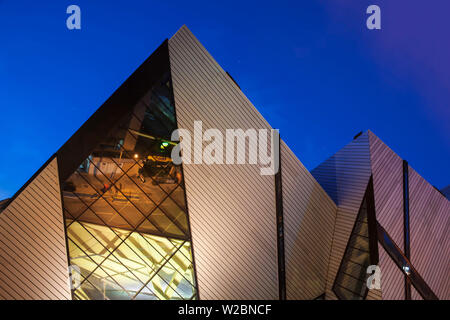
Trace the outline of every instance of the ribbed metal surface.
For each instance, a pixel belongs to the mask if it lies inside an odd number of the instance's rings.
[[[450,219],[450,203],[446,198],[409,166],[410,210],[411,262],[416,269],[433,291],[437,295],[439,299],[450,299],[450,266],[449,262],[450,250],[450,239],[449,235]]]
[[[375,289],[371,289],[373,290],[369,290],[367,295],[366,300],[382,300],[382,294],[381,290]]]
[[[369,131],[370,150],[374,190],[376,217],[378,222],[382,225],[400,249],[404,250],[403,191],[403,160],[378,138],[376,135]],[[391,300],[404,299],[404,277],[401,272],[392,260],[387,255],[386,251],[382,250],[378,252],[380,260],[379,264],[382,274],[382,293],[383,299]]]
[[[0,298],[5,299],[71,299],[68,283],[68,267],[58,174],[56,157],[40,173],[9,205],[0,215]]]
[[[281,142],[281,151],[282,179],[285,247],[286,275],[286,289],[287,299],[313,299],[325,292],[326,280],[337,207],[327,194],[284,142]]]
[[[278,299],[278,281],[275,195],[274,176],[261,176],[257,165],[208,165],[183,165],[185,179],[187,203],[189,212],[200,299]],[[178,127],[193,131],[194,120],[203,121],[203,129],[216,128],[225,133],[225,128],[257,129],[270,127],[233,81],[216,62],[186,27],[182,27],[169,41],[169,49]]]
[[[404,275],[402,272],[381,245],[378,245],[379,255],[379,266],[381,270],[381,291],[383,300],[405,300],[405,291],[404,287],[405,279]]]
[[[332,291],[332,287],[349,239],[350,234],[355,222],[371,173],[369,142],[368,134],[364,133],[335,154],[312,171],[312,174],[338,206],[327,278],[326,293],[326,299],[338,299]]]
[[[370,148],[375,200],[376,217],[378,222],[384,227],[399,248],[404,249],[403,216],[403,160],[378,138],[373,133],[369,131]]]

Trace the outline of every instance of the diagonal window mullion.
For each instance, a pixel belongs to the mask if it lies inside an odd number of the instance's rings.
[[[132,228],[133,232],[137,230],[142,224],[146,220],[150,222],[156,229],[162,233],[160,234],[166,234],[160,228],[151,221],[146,218],[152,214],[158,207],[157,205],[153,210],[152,210],[150,214],[146,216],[119,188],[119,191],[127,200],[129,202],[133,205],[142,216],[144,218],[136,227]],[[101,195],[102,198],[113,208],[115,212],[121,216],[130,226],[133,226],[115,207],[105,198]],[[160,207],[159,209],[166,215],[167,215]],[[96,167],[101,173],[102,171]],[[186,235],[183,231],[182,229],[181,231]],[[172,244],[173,244],[171,240],[169,240]],[[109,180],[106,176],[104,177]],[[127,177],[129,177],[128,174]]]
[[[107,256],[99,263],[98,263],[90,257],[93,255],[87,255],[87,253],[69,236],[68,235],[68,239],[78,247],[83,253],[89,257],[96,266],[85,278],[85,280],[91,276],[99,267],[100,269],[100,265],[111,255],[112,251],[107,248],[91,233],[90,232],[82,223],[78,223],[101,245],[108,253]],[[80,283],[82,284],[84,281]],[[102,268],[101,268],[102,270],[104,269]]]
[[[138,290],[136,294],[138,294],[143,290],[141,289],[146,288],[148,289],[154,293],[148,286],[149,281],[145,282],[144,282],[139,279],[138,279],[142,286],[140,290]],[[159,276],[160,279],[164,282],[176,292],[178,296],[183,299],[183,297],[178,293],[177,288],[173,288],[169,282],[168,282],[163,278]],[[156,269],[152,269],[153,273],[150,277],[150,279],[152,279],[157,275],[160,270],[160,268]],[[161,266],[164,266],[168,263],[168,259],[161,264]],[[125,268],[130,272],[137,278],[132,272],[129,268],[124,265]],[[134,296],[131,298],[133,299],[136,297]],[[146,263],[150,268],[152,266],[150,266]],[[177,248],[176,252],[178,250]]]
[[[133,157],[132,157],[128,151],[124,149],[122,145],[120,147],[123,152],[127,155],[129,159],[131,159],[141,168],[143,168],[144,167],[140,165],[139,161],[138,161]],[[136,140],[137,142],[137,138],[135,134],[128,128],[127,129],[128,133],[132,136],[132,138]],[[162,193],[168,194],[168,192],[158,184],[155,184],[164,192]],[[185,211],[185,208],[183,208],[176,202],[175,202],[179,208]],[[175,188],[175,189],[180,185],[182,184],[180,183],[179,182]],[[150,178],[154,183],[155,181],[151,176]],[[133,112],[133,117],[134,115],[137,119],[139,118],[135,116]],[[167,166],[163,168],[165,168],[168,166],[166,165]]]
[[[129,152],[124,149],[122,145],[121,147],[126,154],[127,154],[129,158],[133,159],[138,165],[141,168],[143,168],[143,166],[141,166],[137,160],[130,156]],[[137,139],[134,133],[128,128],[128,132],[137,142]],[[160,189],[165,193],[167,194],[167,191],[164,189],[158,184],[157,184]],[[155,181],[151,176],[150,178],[153,182]]]
[[[144,287],[148,285],[153,279],[162,269],[165,265],[183,246],[186,241],[184,241],[169,257],[166,261],[165,263],[161,264],[161,265],[158,269],[156,273],[145,283]],[[140,292],[144,288],[140,288],[142,289],[138,291],[133,298],[134,299]]]
[[[165,191],[163,188],[158,185],[159,188],[165,193],[165,197],[158,203],[157,203],[149,196],[147,194],[132,178],[131,179],[127,173],[127,176],[142,193],[156,206],[152,211],[147,217],[149,217],[153,211],[155,211],[157,208],[161,210],[167,218],[179,228],[183,233],[184,234],[189,238],[189,237],[185,232],[183,227],[174,219],[168,214],[166,213],[164,209],[160,207],[168,197],[172,200],[181,211],[186,214],[186,208],[184,208],[178,204],[178,202],[173,200],[170,196],[178,187],[182,185],[182,182],[178,183],[177,184],[170,192]],[[141,168],[142,168],[139,164],[135,159],[133,159],[137,165]],[[116,160],[112,159],[111,160],[115,162],[115,161]],[[127,153],[126,149],[124,152]]]
[[[355,246],[348,245],[348,247],[362,252],[369,254],[369,251],[361,249],[362,248],[353,247]]]
[[[92,287],[93,288],[105,298],[109,300],[109,298],[107,298],[104,292],[100,291],[100,289],[96,286],[92,284],[92,282],[87,279],[84,279],[82,283],[81,282],[80,287],[81,289],[81,284],[86,282],[90,284]],[[74,294],[78,296],[77,290],[78,290],[77,288],[74,292]]]
[[[195,291],[194,292],[190,298],[187,300],[193,300],[196,296],[197,295]]]
[[[166,255],[162,255],[164,259],[165,260],[163,264],[166,264],[168,261],[168,263],[173,269],[173,270],[178,272],[178,269],[171,263],[171,259],[170,257],[167,261]],[[143,236],[138,233],[146,242],[160,254],[161,254],[160,252],[156,250],[152,244]],[[188,261],[192,264],[192,261],[182,252],[184,251],[179,251]],[[189,279],[185,277],[185,275],[180,272],[179,272],[182,277],[189,283],[190,283],[190,281]],[[191,241],[183,240],[185,242],[182,242],[181,247],[183,247],[186,242],[190,242]],[[133,243],[131,239],[130,242],[132,242]],[[177,250],[178,252],[178,248]]]
[[[85,248],[69,252],[69,260],[71,254],[81,256],[80,265],[85,267],[84,271],[93,270],[83,282],[87,291],[74,291],[74,297],[88,299],[102,296],[97,290],[104,292],[103,296],[107,299],[122,293],[124,298],[193,299],[197,297],[190,241],[191,237],[189,223],[185,229],[187,214],[183,172],[170,161],[169,148],[159,148],[158,142],[170,140],[162,137],[167,135],[171,128],[176,128],[173,97],[169,73],[169,81],[160,81],[152,86],[148,95],[141,99],[139,107],[141,121],[136,115],[137,109],[132,108],[125,119],[119,121],[119,130],[101,141],[96,150],[85,161],[93,167],[87,173],[95,173],[94,177],[77,171],[81,178],[73,181],[80,194],[73,192],[74,196],[64,208],[68,220],[72,210],[78,216],[67,224],[74,236],[79,235],[81,240],[86,239]],[[136,177],[135,171],[142,172],[142,161],[135,154],[129,155],[135,149],[145,154],[159,154],[165,158],[145,159],[146,176],[151,184],[140,184]],[[139,136],[140,132],[147,133],[156,141],[147,141]],[[86,255],[85,251],[101,253],[95,255]],[[170,235],[171,232],[183,235],[183,238]],[[127,223],[130,230],[120,228]],[[76,242],[74,249],[80,246],[82,242]],[[90,288],[91,283],[95,283],[99,287]],[[75,228],[74,222],[82,226]],[[138,131],[130,130],[136,127]],[[92,241],[99,241],[99,245]]]
[[[144,218],[144,220],[135,227],[133,229],[133,224],[123,217],[123,216],[107,199],[103,197],[103,193],[101,196],[113,209],[116,213],[120,215],[132,228],[133,232],[134,231],[145,221],[146,215],[142,213],[142,211],[138,208],[136,206],[119,188],[119,191],[127,200],[129,202],[133,205]],[[109,178],[105,176],[101,170],[93,163],[91,164],[96,167],[109,182],[111,182],[111,183],[111,187],[116,185],[112,182],[109,179]],[[158,227],[152,223],[155,227],[157,229],[163,234],[165,234]],[[123,173],[120,178],[122,178],[127,173]],[[85,180],[89,183],[86,179]],[[127,177],[129,177],[128,174]]]
[[[67,207],[64,207],[64,208],[72,217],[73,218],[71,223],[65,227],[67,228],[75,222],[79,220],[79,219],[86,211],[90,209],[91,206],[101,198],[100,194],[90,205],[89,203],[89,205],[84,202],[80,196],[76,193],[72,192],[86,207],[78,216],[77,218],[74,217],[70,210],[69,211]]]
[[[136,254],[136,256],[140,258],[144,263],[146,265],[152,269],[152,271],[155,271],[155,269],[150,265],[136,252],[132,249],[130,245],[129,245],[125,242],[123,242],[115,248],[112,253],[112,254],[126,269],[130,270],[127,266],[122,263],[114,254],[114,252],[119,251],[115,249],[118,249],[122,244],[123,243],[124,244],[131,250]],[[162,265],[166,265],[169,261],[171,259],[168,259],[163,255],[154,247],[148,242],[162,257],[164,261],[163,261]],[[162,278],[161,279],[165,282],[170,286],[170,284]],[[178,247],[174,247],[176,248],[175,252],[176,252],[180,249]],[[181,246],[183,246],[186,241],[184,241]],[[143,285],[145,283],[139,280]],[[137,277],[133,274],[136,278],[138,278]],[[157,273],[156,271],[155,274]]]
[[[85,203],[82,199],[77,193],[73,192],[70,192],[73,194],[77,196],[77,197],[86,207],[78,216],[78,218],[74,218],[74,220],[66,227],[69,227],[74,221],[78,221],[78,220],[86,211],[90,209],[91,206],[99,200],[106,191],[102,193],[99,193],[97,189],[80,173],[76,171],[79,177],[80,177],[89,184],[89,185],[98,195],[98,197],[91,203],[89,205]],[[124,171],[121,167],[120,169],[124,172],[123,173],[119,178],[117,181],[121,179],[133,166],[131,166],[128,170]],[[103,173],[98,167],[94,165],[101,174],[106,177]],[[87,157],[88,163],[92,163],[90,159],[88,158]],[[65,208],[69,213],[73,216],[67,208]],[[96,176],[95,178],[101,183],[97,177]],[[115,183],[114,182],[111,186],[115,185]]]
[[[355,277],[355,276],[344,271],[342,271],[342,273],[348,276],[349,276],[359,282],[364,283],[365,283],[365,281],[359,278]]]
[[[91,233],[83,224],[79,222],[79,223],[85,230],[105,248],[109,253],[100,264],[107,260],[111,254],[112,254],[124,243],[131,250],[140,258],[139,254],[136,252],[125,242],[131,235],[140,225],[137,226],[135,230],[129,231],[130,233],[123,239],[110,227],[106,225],[105,221],[92,210],[92,211],[105,225],[107,227],[117,236],[120,241],[117,245],[112,251],[107,248],[98,240],[96,236]],[[163,257],[164,261],[163,266],[168,262],[176,271],[176,269],[165,256],[165,254],[163,254],[144,237],[141,234],[141,236],[146,242],[150,246]],[[168,239],[176,250],[177,252],[180,248],[175,245]],[[193,263],[188,257],[187,258],[181,250],[180,252],[189,262]],[[95,268],[88,277],[93,273],[94,273],[97,268]],[[154,269],[149,265],[141,258],[149,267]],[[187,279],[180,273],[189,283],[191,282]],[[161,279],[169,285],[171,285],[164,280],[165,279]],[[187,240],[183,240],[183,246],[186,241]],[[127,267],[124,265],[126,269]]]
[[[84,254],[88,256],[91,261],[97,266],[93,271],[86,276],[82,282],[80,282],[80,286],[93,274],[95,270],[99,269],[99,268],[104,272],[110,277],[111,277],[103,268],[88,255],[78,244],[68,237],[71,242],[76,246],[77,246],[79,250],[83,252]],[[115,283],[125,291],[126,291],[115,279],[111,278]],[[104,260],[100,263],[102,263],[106,260]],[[130,296],[129,294],[130,298],[133,298]]]
[[[94,202],[103,197],[101,195],[90,204],[92,205],[88,205],[82,200],[83,199],[77,195],[79,194],[76,194],[76,195],[81,202],[87,206],[87,207],[78,217],[78,218],[73,218],[73,221],[66,227],[69,228],[74,222],[78,222],[79,219],[84,213],[86,211],[91,208],[89,207],[94,204]],[[106,221],[104,221],[99,215],[95,214],[97,213],[93,210],[90,211],[106,225],[104,226],[108,226],[109,227]],[[73,214],[65,207],[64,209],[73,217]],[[164,232],[161,232],[161,234],[154,234],[158,236],[163,236]],[[89,184],[91,183],[86,179],[83,177],[84,180]],[[185,240],[187,239],[181,238],[177,240]],[[130,229],[133,231],[136,230],[134,229]],[[93,188],[93,187],[91,184],[90,186]],[[136,229],[137,229],[140,225],[139,223],[139,225]],[[143,223],[145,221],[144,219]],[[126,230],[129,231],[131,230]],[[116,234],[114,231],[113,232]]]
[[[141,283],[144,287],[146,287],[145,283],[136,276],[131,269],[126,266],[123,262],[114,255],[114,251],[118,251],[116,249],[120,247],[120,244],[119,246],[115,248],[111,254],[119,263],[133,275],[135,279]],[[155,293],[151,289],[147,287],[154,295]],[[136,297],[130,295],[130,297],[132,300]],[[128,276],[129,279],[133,279],[132,278]],[[138,256],[140,256],[136,253],[134,253]],[[106,261],[106,259],[105,259],[102,263]],[[142,291],[143,287],[141,287],[141,289]],[[125,243],[125,245],[129,246]],[[103,266],[102,270],[104,268]],[[132,250],[131,247],[130,249]],[[116,274],[118,274],[117,272]]]
[[[173,200],[170,196],[180,185],[185,193],[185,190],[182,186],[183,181],[177,184],[177,186],[172,190],[169,193],[158,184],[158,187],[167,195],[158,204],[152,199],[148,196],[146,192],[132,179],[127,175],[130,179],[136,185],[139,190],[145,194],[147,198],[153,202],[156,206],[152,211],[147,217],[148,217],[158,208],[163,212],[166,217],[170,220],[185,234],[184,230],[175,221],[171,216],[166,213],[164,209],[159,206],[169,197],[187,216],[186,208],[181,207],[178,202]],[[138,161],[131,156],[128,151],[123,148],[123,146],[120,146],[121,150],[131,159],[135,160],[135,164],[142,168]],[[128,133],[137,141],[136,135],[132,132],[127,128]],[[182,252],[182,255],[190,261],[192,260]],[[132,116],[139,120],[139,118],[132,111]],[[190,235],[188,235],[188,239],[190,240]],[[150,177],[153,181],[155,180]]]
[[[122,244],[120,244],[115,248],[111,251],[104,247],[102,243],[83,226],[90,235],[94,237],[94,239],[95,239],[110,253],[99,263],[95,262],[89,255],[89,257],[97,267],[95,267],[93,271],[90,272],[80,284],[80,286],[86,281],[88,281],[88,278],[92,276],[95,272],[96,270],[100,269],[105,272],[108,276],[110,278],[119,286],[123,289],[122,290],[126,291],[130,298],[134,298],[132,296],[128,294],[128,290],[127,290],[110,275],[105,269],[109,269],[105,266],[103,266],[103,263],[107,260],[108,260],[110,256],[114,257],[124,268],[134,276],[136,280],[137,280],[142,284],[144,284],[124,263],[113,254],[116,249]],[[86,255],[88,254],[71,239],[70,240]],[[140,256],[131,248],[130,249],[137,255],[135,256]],[[149,287],[148,289],[154,293]],[[125,245],[129,246],[125,243]],[[133,278],[128,277],[131,279]],[[81,222],[80,225],[82,225]]]
[[[364,268],[366,268],[366,266],[357,262],[354,261],[350,259],[346,260],[354,264],[356,264]]]
[[[96,216],[118,237],[121,241],[114,250],[111,251],[111,253],[115,251],[119,246],[127,240],[132,233],[136,231],[139,227],[145,220],[143,221],[133,229],[131,231],[127,230],[129,233],[123,240],[112,228],[108,226],[104,220],[99,216],[97,214],[95,211],[91,210],[94,214]],[[162,256],[164,257],[164,255],[156,248],[144,237],[142,237],[152,248]],[[177,248],[177,245],[174,244],[170,239],[171,238],[167,238],[169,241],[173,246],[173,248]],[[181,251],[182,254],[191,262],[189,258],[185,256],[183,252]],[[88,231],[96,240],[97,238]],[[113,206],[112,209],[116,210]],[[187,241],[184,238],[183,241]],[[81,223],[78,224],[82,225]],[[107,259],[108,257],[104,258]],[[105,201],[107,201],[106,198]]]
[[[138,253],[137,253],[125,242],[131,235],[136,230],[132,231],[128,231],[129,233],[122,241],[122,238],[115,231],[115,230],[110,227],[106,225],[105,226],[111,230],[118,238],[120,241],[117,245],[113,250],[110,250],[103,245],[100,241],[98,241],[97,237],[90,232],[84,225],[83,223],[78,222],[86,231],[87,232],[106,250],[107,250],[109,254],[104,258],[100,264],[107,260],[111,254],[113,254],[123,243],[133,251],[136,255],[136,256],[140,257]],[[167,261],[164,254],[163,254],[155,247],[144,237],[140,236],[157,252],[162,256],[164,260],[165,260],[164,265]],[[104,223],[106,222],[105,221],[93,211],[92,212]],[[88,276],[88,277],[93,273],[94,273],[97,268],[95,268]],[[174,245],[173,248],[175,248],[177,252],[178,251],[178,247]],[[93,262],[99,266],[99,265],[95,261]],[[187,241],[185,240],[184,240],[183,244]]]
[[[106,193],[101,193],[98,198],[90,205],[86,209],[76,220],[78,221],[78,220],[94,203],[95,202],[101,198],[107,202],[109,206],[111,206],[116,212],[117,213],[132,227],[132,223],[131,225],[127,220],[123,218],[123,216],[118,213],[116,209],[109,203],[103,195]],[[95,187],[93,186],[92,185],[90,181],[83,176],[81,174],[82,179],[88,183],[95,191]],[[99,216],[93,211],[95,210],[91,210],[98,218]],[[101,221],[107,225],[107,224],[102,218]],[[79,197],[81,201],[82,201],[80,197]],[[69,212],[70,214],[70,211]]]
[[[146,265],[151,268],[154,273],[151,277],[152,279],[160,270],[160,268],[157,269],[157,271],[150,265],[138,254],[125,242],[123,242],[115,248],[111,253],[125,268],[131,272],[131,271],[127,266],[123,264],[121,260],[117,258],[114,254],[117,250],[122,244],[123,243],[139,257],[144,263]],[[153,247],[161,256],[163,259],[163,263],[162,261],[161,266],[165,266],[170,260],[173,255],[171,254],[169,258],[166,258],[166,256],[161,254],[158,250],[149,243],[149,245]],[[143,286],[139,292],[145,287],[149,289],[147,286],[148,283],[145,283],[138,279],[143,285]],[[183,246],[186,241],[185,241],[179,246],[181,247],[175,247],[175,252],[176,252]],[[168,286],[170,286],[170,282],[169,284],[164,278],[160,277]],[[176,287],[175,289],[171,287],[174,291],[176,291]],[[133,273],[131,274],[137,278]]]
[[[160,266],[162,267],[166,266],[168,263],[171,267],[171,270],[175,273],[177,273],[188,282],[191,287],[195,289],[195,287],[188,278],[187,278],[179,271],[177,267],[172,264],[172,261],[178,252],[182,253],[184,257],[184,255],[180,249],[184,247],[185,243],[189,241],[184,241],[176,251],[176,252],[171,254],[166,262]],[[165,281],[160,275],[159,277],[164,281]],[[192,263],[189,259],[187,260]],[[159,272],[161,270],[158,270],[158,274]],[[176,291],[175,288],[174,291]]]
[[[189,239],[189,236],[185,233],[184,229],[179,223],[179,222],[174,219],[168,214],[166,213],[164,209],[160,207],[168,197],[174,202],[186,215],[185,209],[181,208],[176,201],[174,201],[170,196],[181,184],[182,183],[178,183],[176,187],[172,190],[169,193],[165,192],[166,194],[163,199],[158,203],[160,204],[157,203],[149,196],[147,194],[127,173],[126,175],[134,184],[155,206],[146,217],[146,219],[154,212],[158,209],[162,211],[167,218],[181,231],[182,231],[185,236]],[[151,222],[154,226],[154,223],[149,220],[149,222]],[[112,161],[114,161],[115,162],[113,158]],[[166,232],[162,232],[163,234]],[[159,230],[158,226],[157,229]]]

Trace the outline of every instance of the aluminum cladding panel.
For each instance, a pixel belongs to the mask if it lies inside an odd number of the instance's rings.
[[[192,164],[183,166],[188,206],[199,295],[201,299],[278,299],[278,279],[275,194],[274,176],[262,176],[258,166],[249,164],[237,165],[220,165]],[[193,132],[194,121],[202,120],[203,129],[216,128],[225,134],[225,129],[270,129],[269,125],[231,79],[186,27],[182,27],[169,41],[169,51],[178,127]]]

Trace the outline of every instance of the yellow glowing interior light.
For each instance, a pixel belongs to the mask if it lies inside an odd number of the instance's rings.
[[[128,299],[136,295],[142,299],[190,299],[195,295],[193,269],[190,242],[186,241],[130,231],[117,228],[111,229],[105,226],[67,219],[69,242],[69,251],[72,265],[77,265],[81,272],[81,280],[87,278],[75,292],[80,299]],[[98,240],[93,238],[91,234],[97,234]]]

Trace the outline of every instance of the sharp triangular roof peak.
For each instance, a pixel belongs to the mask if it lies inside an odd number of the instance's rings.
[[[80,128],[57,152],[59,163],[61,181],[64,181],[80,164],[92,151],[95,146],[106,136],[116,128],[122,118],[131,112],[136,105],[149,91],[152,87],[163,75],[169,68],[168,40],[165,40],[132,74]]]
[[[347,243],[350,233],[347,227],[353,225],[362,197],[362,192],[366,187],[371,176],[373,180],[373,186],[376,220],[386,231],[400,250],[405,250],[405,210],[408,210],[410,226],[407,233],[411,232],[411,248],[423,247],[424,251],[417,249],[412,251],[411,260],[418,271],[429,279],[429,285],[438,296],[446,295],[439,281],[445,277],[441,270],[431,268],[422,256],[427,255],[429,261],[434,260],[442,260],[436,253],[438,248],[448,246],[443,239],[448,232],[448,227],[450,203],[443,195],[424,179],[405,161],[372,132],[368,130],[362,134],[358,134],[351,142],[325,161],[312,171],[313,175],[336,203],[338,207],[337,219],[333,242],[332,257],[339,261],[342,257],[344,248],[343,244]],[[386,251],[380,250],[379,264],[386,274],[392,275],[388,281],[384,281],[382,292],[384,299],[404,299],[403,285],[404,279],[396,264],[391,261]],[[329,273],[329,281],[333,282],[337,268],[331,262]],[[431,229],[425,234],[422,230]]]
[[[98,143],[106,136],[112,132],[119,124],[121,119],[131,112],[136,105],[170,67],[167,38],[122,84],[96,111],[61,147],[56,153],[52,155],[30,179],[9,199],[4,200],[3,207],[7,207],[35,178],[48,164],[56,156],[58,163],[59,175],[60,181],[65,181],[93,150]]]
[[[361,202],[371,174],[370,157],[370,151],[369,132],[365,132],[354,139],[344,147],[338,151],[310,172],[327,192],[337,205],[344,207],[353,207],[357,211]]]

